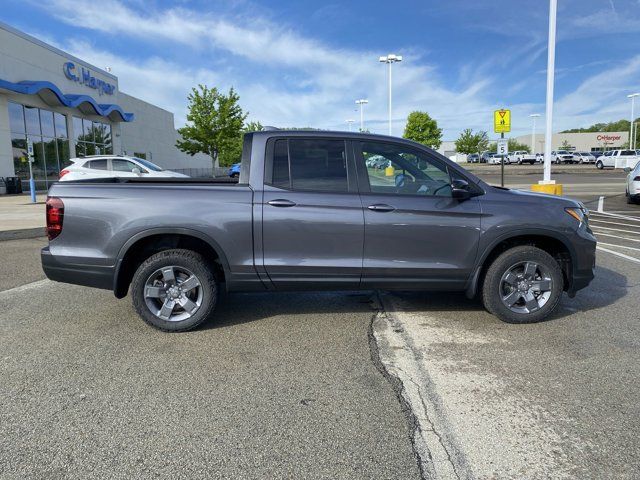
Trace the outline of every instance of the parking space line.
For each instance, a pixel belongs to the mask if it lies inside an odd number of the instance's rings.
[[[640,240],[621,236],[603,233],[594,232],[596,235],[596,237],[603,236],[611,237],[616,238],[627,241],[631,241],[640,243]]]
[[[595,222],[607,224],[620,225],[634,228],[638,228],[637,227],[636,225],[632,225],[627,223],[613,222],[602,220],[594,219],[590,219],[590,223]]]
[[[598,226],[592,225],[592,229],[599,229],[604,230],[621,232],[625,233],[638,234],[640,235],[640,231],[633,231],[615,228],[605,227]],[[630,226],[633,227],[635,226]]]
[[[9,295],[26,291],[45,285],[52,282],[48,279],[41,280],[29,283],[12,288],[6,290],[0,291],[0,298]]]
[[[631,221],[635,221],[640,222],[640,217],[636,217],[624,215],[616,214],[618,213],[606,212],[591,212],[591,215],[596,216],[594,217],[601,216],[612,218],[616,218],[625,219]]]
[[[636,263],[640,264],[640,259],[623,254],[597,245],[597,249],[625,259]]]
[[[637,251],[640,251],[640,248],[638,248],[626,246],[615,244],[606,243],[602,242],[598,242],[598,245],[603,245],[621,248]]]
[[[598,204],[597,209],[598,212],[603,212],[604,210],[604,201],[605,197],[604,196],[600,196],[598,200]]]

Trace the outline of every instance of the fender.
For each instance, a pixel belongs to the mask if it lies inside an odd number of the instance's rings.
[[[187,228],[175,227],[169,227],[167,228],[162,227],[144,230],[135,234],[120,248],[116,261],[113,283],[113,292],[117,293],[117,287],[120,270],[124,257],[131,247],[133,245],[140,240],[154,235],[165,234],[178,234],[195,237],[203,241],[209,245],[218,253],[220,262],[224,271],[226,278],[230,278],[230,270],[228,261],[225,253],[217,242],[208,235],[200,231]]]
[[[530,235],[541,237],[549,237],[559,241],[566,247],[569,252],[571,258],[572,270],[575,269],[576,261],[576,253],[574,248],[570,241],[563,235],[554,230],[550,230],[542,228],[519,228],[508,231],[496,238],[488,245],[484,249],[481,255],[477,257],[472,273],[467,282],[467,287],[465,293],[468,298],[473,298],[476,294],[481,270],[486,259],[493,250],[501,243],[511,238]]]

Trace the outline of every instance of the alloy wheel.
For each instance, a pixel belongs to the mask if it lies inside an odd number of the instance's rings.
[[[500,295],[503,304],[513,312],[521,314],[526,314],[534,312],[542,308],[547,302],[551,296],[553,285],[551,275],[543,265],[532,261],[520,262],[507,269],[500,281]]]
[[[197,312],[202,304],[203,296],[203,289],[200,280],[188,268],[173,265],[163,267],[153,272],[145,282],[144,291],[144,299],[147,306],[152,313],[161,320],[174,322],[190,318]]]

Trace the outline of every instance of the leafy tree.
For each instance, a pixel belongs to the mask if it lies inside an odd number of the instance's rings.
[[[435,149],[439,148],[442,142],[442,130],[438,128],[437,121],[431,118],[427,112],[415,111],[409,114],[404,132],[403,137],[423,144],[427,146]]]
[[[472,129],[469,128],[462,131],[459,137],[455,142],[456,150],[461,153],[467,154],[476,153],[480,153],[488,148],[488,136],[486,131],[481,131],[473,133]]]
[[[520,151],[525,151],[530,154],[530,148],[527,144],[520,143],[516,140],[512,138],[508,140],[508,150],[509,152]]]
[[[199,85],[198,88],[193,88],[188,97],[189,105],[189,112],[187,116],[188,124],[177,131],[183,137],[177,141],[176,146],[180,150],[193,156],[199,152],[211,156],[214,167],[229,165],[238,159],[238,141],[247,115],[242,110],[238,102],[239,97],[232,87],[226,95],[219,92],[217,88],[209,88],[205,85]]]

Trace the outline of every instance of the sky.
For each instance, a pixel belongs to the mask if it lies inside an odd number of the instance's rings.
[[[492,131],[493,109],[512,109],[512,136],[531,133],[530,113],[545,113],[547,47],[549,2],[545,0],[439,0],[405,1],[355,0],[340,2],[265,0],[259,1],[239,0],[4,0],[0,20],[99,67],[109,67],[118,78],[120,90],[174,112],[176,128],[186,123],[187,96],[193,86],[203,84],[225,90],[234,87],[250,120],[280,127],[310,127],[347,131],[347,119],[360,120],[355,100],[365,97],[365,128],[375,133],[387,133],[387,68],[377,58],[390,53],[403,56],[403,62],[393,65],[393,133],[401,136],[407,115],[414,110],[426,111],[437,120],[445,140],[454,140],[464,128]],[[640,0],[558,0],[554,131],[630,117],[629,93],[640,91]]]

